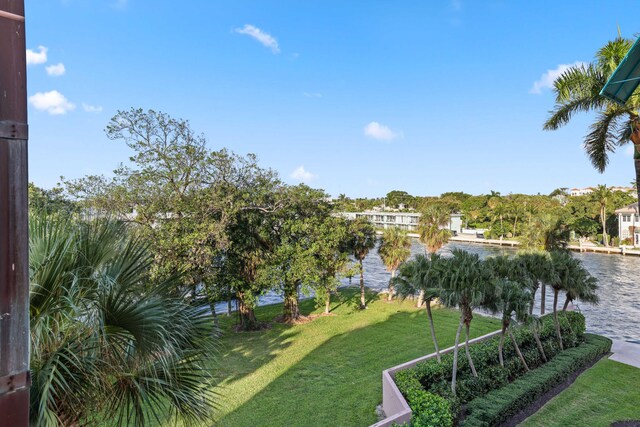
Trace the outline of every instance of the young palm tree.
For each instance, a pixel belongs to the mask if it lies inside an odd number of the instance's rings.
[[[532,251],[526,251],[519,253],[517,257],[522,264],[530,281],[532,302],[530,306],[530,313],[532,315],[536,292],[539,287],[541,291],[540,304],[540,315],[544,315],[546,310],[546,290],[547,284],[551,281],[553,274],[553,264],[549,252],[534,250]]]
[[[181,283],[175,276],[151,289],[147,280],[152,257],[143,241],[129,233],[124,225],[109,221],[80,224],[51,220],[41,216],[31,216],[29,258],[31,290],[30,313],[31,335],[31,421],[35,426],[87,425],[98,416],[109,425],[148,425],[151,421],[161,422],[170,416],[189,424],[206,420],[214,402],[210,387],[209,361],[214,350],[215,329],[207,303],[186,303],[186,294],[175,293]]]
[[[557,312],[557,307],[559,292],[566,289],[568,284],[572,279],[572,275],[576,269],[574,265],[576,261],[570,253],[566,251],[555,251],[551,253],[551,257],[553,265],[554,273],[553,277],[550,283],[554,292],[553,317],[560,349],[563,350],[563,344]]]
[[[389,283],[388,295],[387,300],[392,302],[394,290],[393,287],[393,282],[396,272],[400,265],[408,259],[411,253],[411,240],[407,233],[395,227],[394,228],[386,229],[383,234],[378,251],[382,260],[385,265],[387,270],[392,274]]]
[[[634,93],[623,107],[600,95],[600,92],[618,65],[632,46],[633,41],[619,36],[598,50],[594,62],[584,65],[575,65],[566,70],[554,83],[554,91],[556,98],[554,110],[544,125],[544,130],[555,130],[567,124],[575,112],[597,112],[597,117],[584,140],[585,149],[594,167],[603,173],[608,163],[608,154],[631,141],[635,144],[634,161],[636,176],[636,183],[640,182],[640,117],[638,111],[640,107],[640,93]],[[640,198],[640,190],[637,191]]]
[[[605,246],[609,246],[608,239],[609,241],[606,231],[606,210],[607,202],[612,198],[613,194],[611,190],[605,185],[598,185],[596,189],[591,193],[591,199],[598,204],[599,207],[600,217],[602,228],[603,243]]]
[[[454,346],[454,355],[451,390],[456,394],[456,382],[459,340],[462,327],[466,326],[465,350],[473,375],[478,377],[469,350],[469,332],[470,324],[473,318],[473,308],[482,305],[489,292],[486,288],[487,283],[484,270],[478,255],[469,253],[455,248],[452,252],[453,257],[441,260],[442,265],[440,282],[442,286],[440,293],[440,300],[448,307],[458,307],[461,313]]]
[[[364,274],[363,261],[366,257],[371,249],[375,248],[376,240],[375,227],[366,219],[359,218],[350,223],[351,240],[349,245],[353,254],[353,255],[359,264],[360,276],[360,309],[366,309],[366,303],[364,281]]]
[[[399,275],[393,279],[398,295],[403,299],[409,296],[414,296],[421,292],[424,296],[432,340],[434,344],[438,362],[440,362],[441,358],[434,325],[431,309],[431,301],[439,297],[440,289],[438,281],[440,276],[438,268],[441,258],[435,253],[429,258],[423,255],[418,255],[412,260],[400,266]]]
[[[564,289],[566,293],[566,297],[562,312],[566,311],[569,303],[577,300],[594,305],[599,303],[599,298],[597,294],[598,285],[597,284],[597,279],[590,274],[581,264],[576,258],[575,261],[572,265],[573,269],[568,281],[564,284]]]

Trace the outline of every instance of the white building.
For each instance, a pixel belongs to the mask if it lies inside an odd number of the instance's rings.
[[[621,240],[632,238],[634,247],[640,247],[640,220],[638,210],[638,202],[635,203],[615,211],[618,216],[619,234],[618,234]]]
[[[377,229],[385,229],[395,227],[409,231],[417,231],[419,221],[421,214],[413,212],[398,212],[376,211],[367,211],[365,212],[343,212],[342,214],[346,219],[367,218]],[[462,214],[456,213],[451,213],[448,229],[457,233],[461,233],[462,223]]]

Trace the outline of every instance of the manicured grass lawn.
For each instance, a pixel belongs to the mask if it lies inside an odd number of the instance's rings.
[[[329,425],[350,426],[365,426],[376,422],[375,406],[381,403],[381,370],[426,354],[433,352],[425,310],[415,309],[411,301],[389,303],[378,300],[375,294],[369,295],[369,309],[362,311],[355,309],[357,296],[353,290],[344,290],[331,306],[335,316],[319,317],[308,323],[291,326],[274,323],[270,330],[248,333],[236,333],[232,331],[232,319],[222,319],[224,334],[218,359],[219,391],[222,408],[215,415],[215,421],[222,426],[325,426]],[[453,345],[459,315],[456,310],[434,309],[434,319],[441,349]],[[475,316],[471,329],[472,335],[477,336],[499,329],[498,320]],[[269,321],[282,312],[281,304],[258,308],[257,315],[260,320]],[[300,305],[304,314],[316,313],[313,300],[306,300]]]
[[[640,369],[606,359],[602,359],[590,369],[584,372],[570,387],[550,401],[546,405],[520,425],[528,427],[541,426],[609,426],[613,421],[628,420],[640,420]]]

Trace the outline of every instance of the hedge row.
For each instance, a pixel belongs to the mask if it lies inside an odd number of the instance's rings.
[[[469,427],[480,426],[496,426],[508,420],[553,388],[568,379],[574,372],[587,366],[598,357],[609,352],[611,347],[611,340],[601,336],[586,334],[585,342],[577,347],[566,350],[542,367],[526,374],[509,384],[469,403],[466,409],[467,415],[462,424]]]
[[[499,336],[470,346],[470,351],[479,377],[473,377],[462,345],[458,358],[457,395],[453,396],[450,388],[453,360],[453,354],[443,355],[441,364],[434,359],[419,363],[415,367],[396,373],[395,382],[413,411],[412,426],[451,426],[459,411],[461,405],[502,387],[524,374],[526,370],[519,359],[511,342],[507,339],[504,344],[505,366],[500,366],[498,356]],[[565,349],[577,346],[583,339],[585,327],[584,315],[574,312],[567,312],[559,315],[563,341]],[[544,361],[538,350],[532,331],[528,327],[514,329],[514,333],[527,364],[532,370],[542,365]],[[542,327],[539,334],[547,359],[553,358],[559,351],[553,318],[548,314],[542,318]]]

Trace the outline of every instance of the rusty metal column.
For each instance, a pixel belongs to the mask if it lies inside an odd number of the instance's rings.
[[[0,0],[0,427],[16,427],[29,426],[29,296],[28,263],[27,141],[26,57],[24,7],[24,0]]]

